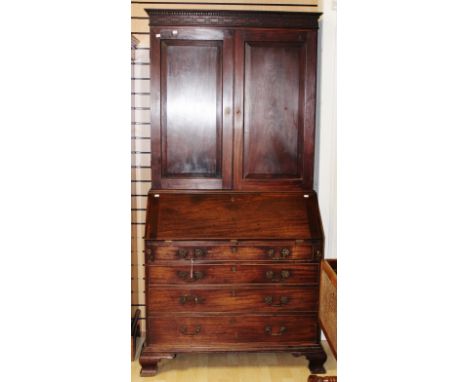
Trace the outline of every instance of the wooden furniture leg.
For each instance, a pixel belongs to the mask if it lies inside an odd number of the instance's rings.
[[[306,353],[291,353],[295,356],[305,356],[309,362],[308,369],[313,373],[321,374],[327,372],[323,366],[323,365],[327,359],[327,356],[321,345],[317,345]]]
[[[144,377],[155,376],[157,373],[158,367],[158,363],[163,359],[172,359],[176,357],[176,354],[154,353],[150,351],[146,351],[143,349],[142,353],[139,359],[140,364],[142,367],[140,372],[140,376]]]
[[[308,367],[311,373],[319,373],[317,374],[325,373],[326,371],[323,365],[327,359],[327,355],[321,347],[314,352],[305,354],[306,358],[308,359],[309,363]]]

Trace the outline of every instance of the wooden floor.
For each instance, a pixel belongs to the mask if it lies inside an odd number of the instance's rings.
[[[139,376],[140,366],[137,361],[132,363],[132,382],[255,382],[306,382],[309,375],[306,357],[294,357],[290,354],[234,353],[224,354],[207,354],[189,355],[185,354],[179,355],[173,360],[164,360],[159,363],[158,376],[143,378]],[[323,345],[328,357],[325,367],[327,371],[326,375],[336,375],[336,362],[324,340]]]

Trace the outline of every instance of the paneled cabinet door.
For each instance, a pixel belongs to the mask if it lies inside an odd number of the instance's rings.
[[[176,189],[220,189],[232,187],[232,133],[233,53],[233,33],[229,30],[194,28],[155,28],[151,28],[151,70],[152,170],[153,188]]]
[[[312,189],[315,119],[316,45],[316,31],[272,30],[236,31],[235,44],[236,53],[235,62],[235,111],[234,132],[235,138],[234,151],[234,188],[245,190],[258,190],[264,188],[270,190]]]

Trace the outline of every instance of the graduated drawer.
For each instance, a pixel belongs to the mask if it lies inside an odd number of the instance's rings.
[[[263,283],[282,283],[309,284],[318,282],[319,269],[319,265],[315,264],[306,264],[300,265],[294,264],[272,264],[264,265],[260,264],[232,263],[230,264],[195,264],[186,265],[182,264],[162,266],[159,265],[146,267],[148,280],[149,284],[240,284]]]
[[[169,244],[164,242],[146,242],[146,263],[151,264],[160,261],[173,261],[177,260],[186,261],[215,261],[219,260],[224,261],[228,260],[245,261],[275,261],[298,260],[319,261],[322,257],[320,243],[310,244],[298,244],[293,241],[284,241],[278,242],[239,242],[231,243],[221,242],[174,242]]]
[[[214,346],[221,344],[260,343],[270,344],[277,343],[294,345],[300,343],[313,343],[317,341],[317,317],[310,314],[301,316],[286,315],[282,316],[195,316],[188,317],[184,316],[162,316],[148,319],[148,343],[156,343],[162,347],[166,345],[175,346],[193,344],[199,346],[207,345]]]
[[[166,312],[192,312],[196,313],[211,312],[262,312],[260,313],[295,311],[318,311],[318,286],[303,287],[291,286],[270,287],[247,287],[197,288],[175,287],[165,288],[151,287],[146,290],[148,311],[161,313]]]

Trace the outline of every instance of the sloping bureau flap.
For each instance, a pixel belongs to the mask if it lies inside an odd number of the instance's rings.
[[[214,193],[149,193],[146,228],[146,240],[197,240],[210,239],[214,240],[277,239],[286,239],[319,240],[323,238],[322,229],[316,194],[311,192],[306,198],[303,194],[271,193]]]

